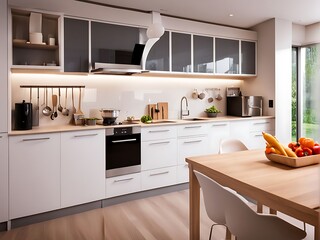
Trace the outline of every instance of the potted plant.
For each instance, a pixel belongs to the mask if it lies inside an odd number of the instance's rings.
[[[216,115],[222,111],[218,110],[214,105],[211,107],[206,109],[205,111],[208,117],[216,117],[218,116]]]

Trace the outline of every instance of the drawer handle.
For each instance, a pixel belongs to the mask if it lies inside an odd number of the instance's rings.
[[[227,126],[227,123],[223,123],[219,124],[212,124],[212,127],[219,126]]]
[[[201,128],[203,126],[186,126],[185,129],[197,128]]]
[[[84,135],[76,135],[74,136],[75,138],[84,137],[96,136],[99,134],[86,134]]]
[[[116,140],[112,141],[112,143],[116,143],[129,142],[137,141],[137,139],[126,139],[122,140]]]
[[[190,141],[186,141],[183,143],[195,143],[202,142],[202,140],[194,140]]]
[[[131,178],[119,179],[114,180],[115,183],[120,182],[129,181],[135,179],[133,177],[129,177]]]
[[[266,121],[268,122],[258,122],[254,123],[254,125],[267,124],[271,122]]]
[[[164,142],[159,142],[151,143],[148,145],[152,145],[163,144],[167,144],[171,142],[169,141],[162,141]]]
[[[149,130],[149,133],[153,133],[164,132],[168,132],[171,130],[165,129],[163,130]]]
[[[150,176],[154,176],[159,175],[168,174],[169,172],[170,171],[165,171],[163,172],[162,172],[150,174]]]
[[[39,138],[29,139],[25,139],[21,140],[26,142],[27,141],[38,141],[43,140],[47,140],[51,139],[48,137],[44,137],[46,138]]]

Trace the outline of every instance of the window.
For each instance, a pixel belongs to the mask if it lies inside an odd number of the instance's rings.
[[[297,94],[297,90],[298,70],[298,48],[294,48],[296,47],[292,48],[292,104],[292,129],[292,141],[297,141],[297,113],[298,109],[297,105],[298,105]]]
[[[315,44],[299,48],[293,48],[292,55],[292,72],[293,70],[292,79],[293,84],[292,99],[292,128],[294,129],[294,125],[296,121],[296,137],[301,137],[301,136],[314,138],[316,141],[320,142],[320,44]],[[293,104],[295,100],[297,104]],[[294,82],[297,83],[294,87]],[[294,136],[294,131],[293,132],[293,138]]]

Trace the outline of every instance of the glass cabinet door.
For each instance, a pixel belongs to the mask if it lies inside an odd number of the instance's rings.
[[[86,20],[73,19],[69,18],[64,18],[64,72],[89,72],[89,22]]]
[[[193,71],[196,73],[213,73],[213,38],[211,37],[202,36],[194,35],[193,38],[193,43],[194,61],[193,66],[194,64]]]
[[[191,72],[191,34],[175,33],[173,31],[172,36],[172,71],[181,72]]]
[[[157,71],[169,71],[169,32],[166,31],[164,34],[152,47],[148,55],[146,62],[146,70]]]
[[[256,74],[256,43],[254,42],[245,41],[241,41],[241,74]]]
[[[237,40],[226,39],[216,38],[215,41],[215,61],[216,73],[221,74],[239,74],[239,41]]]
[[[131,64],[132,60],[132,55],[135,45],[139,43],[139,36],[140,30],[139,28],[112,24],[96,22],[92,22],[91,29],[91,53],[92,63],[99,62],[108,63],[127,64]]]

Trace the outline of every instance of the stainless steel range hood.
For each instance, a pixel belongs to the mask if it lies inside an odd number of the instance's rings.
[[[91,73],[98,74],[106,74],[125,75],[140,74],[138,73],[149,72],[145,68],[146,60],[149,53],[152,47],[160,38],[164,34],[164,29],[161,22],[161,17],[160,13],[152,12],[152,20],[153,24],[147,29],[146,33],[147,37],[147,41],[143,44],[135,44],[134,51],[133,49],[131,64],[126,64],[104,63],[99,62],[93,63]]]

